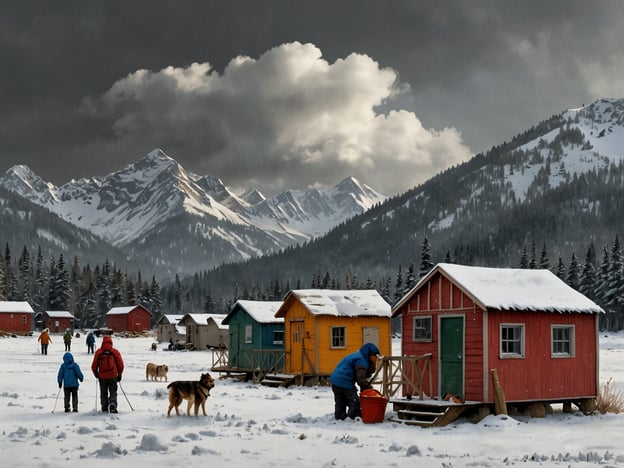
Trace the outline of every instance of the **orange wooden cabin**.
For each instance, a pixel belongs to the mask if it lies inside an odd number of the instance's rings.
[[[319,376],[328,376],[340,360],[346,355],[356,351],[366,342],[371,342],[377,345],[382,355],[391,355],[391,338],[390,305],[374,290],[331,290],[310,289],[306,290],[292,290],[285,297],[282,305],[274,315],[278,318],[284,318],[284,343],[286,356],[284,373]]]
[[[448,392],[470,401],[494,403],[495,397],[492,370],[496,368],[507,402],[573,402],[596,397],[599,391],[598,366],[598,315],[604,312],[598,305],[566,284],[549,270],[483,268],[441,263],[437,265],[393,307],[392,317],[402,316],[402,355],[432,355],[432,388],[425,388],[425,393],[432,397],[441,397]]]

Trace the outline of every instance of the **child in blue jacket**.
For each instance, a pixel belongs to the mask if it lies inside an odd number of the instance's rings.
[[[62,388],[64,382],[64,404],[65,412],[70,412],[70,396],[71,398],[73,412],[78,412],[78,393],[79,381],[82,382],[84,377],[78,364],[74,360],[73,356],[70,352],[66,352],[63,357],[63,362],[59,369],[57,378],[59,389]]]
[[[367,379],[374,373],[377,356],[380,352],[377,346],[372,343],[366,343],[356,352],[345,356],[338,364],[331,375],[330,378],[334,395],[335,409],[334,415],[336,420],[343,420],[347,417],[354,419],[361,416],[361,411],[358,393],[355,384],[357,383],[361,391],[372,387]]]

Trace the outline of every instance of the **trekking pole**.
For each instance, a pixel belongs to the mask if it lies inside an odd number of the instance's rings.
[[[97,377],[95,380],[96,387],[95,396],[95,403],[94,412],[97,413],[97,409],[98,391],[98,382],[99,384]]]
[[[121,381],[117,383],[119,383],[119,387],[121,390],[131,410],[134,411],[134,409],[130,403],[130,402],[121,384]]]
[[[55,410],[57,403],[61,390],[61,388],[60,387],[57,393],[54,405],[52,412],[53,414],[55,411]]]

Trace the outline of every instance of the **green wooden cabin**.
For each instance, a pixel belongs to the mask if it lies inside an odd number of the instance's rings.
[[[275,318],[275,312],[282,306],[282,301],[262,301],[238,300],[232,307],[230,311],[223,320],[223,324],[229,326],[228,367],[245,371],[252,371],[259,369],[264,372],[272,372],[281,371],[284,366],[284,318]]]

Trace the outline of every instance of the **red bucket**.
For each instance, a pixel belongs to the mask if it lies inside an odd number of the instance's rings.
[[[374,389],[367,389],[362,391],[360,397],[360,402],[362,417],[362,421],[365,423],[379,423],[384,421],[386,408],[388,399],[381,394],[380,392]]]

